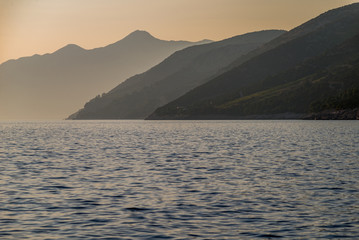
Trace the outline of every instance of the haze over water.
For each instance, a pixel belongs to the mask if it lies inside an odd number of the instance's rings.
[[[359,125],[353,121],[154,121],[62,121],[58,122],[0,122],[0,155],[1,163],[0,192],[0,238],[10,239],[243,239],[283,237],[287,239],[330,238],[359,239]]]

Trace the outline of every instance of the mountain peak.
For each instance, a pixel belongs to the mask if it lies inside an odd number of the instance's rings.
[[[126,35],[125,39],[142,39],[140,40],[147,39],[154,39],[156,38],[151,35],[151,34],[146,31],[142,30],[137,30],[131,33],[127,36]]]
[[[56,51],[55,53],[72,52],[81,50],[85,50],[83,48],[75,44],[69,44],[65,46]]]

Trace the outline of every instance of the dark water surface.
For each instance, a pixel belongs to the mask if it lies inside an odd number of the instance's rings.
[[[294,239],[340,239],[344,238],[359,239],[359,121],[64,121],[60,122],[0,122],[0,239],[269,239],[273,238]]]

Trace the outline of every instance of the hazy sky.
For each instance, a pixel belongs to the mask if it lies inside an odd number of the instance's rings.
[[[134,30],[146,30],[156,37],[165,40],[186,40],[197,41],[205,38],[215,40],[219,40],[251,31],[267,29],[282,29],[289,30],[327,10],[359,1],[347,0],[0,0],[0,63],[9,59],[32,55],[36,53],[41,54],[52,52],[70,43],[74,43],[88,49],[103,46],[118,41]]]

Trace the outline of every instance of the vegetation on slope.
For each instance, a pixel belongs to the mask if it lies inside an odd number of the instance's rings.
[[[210,118],[238,118],[250,115],[261,115],[291,112],[303,114],[310,111],[310,105],[317,101],[336,95],[347,89],[355,88],[358,84],[358,59],[359,53],[358,49],[359,35],[359,4],[355,4],[331,11],[319,17],[324,24],[318,24],[318,28],[308,32],[304,36],[300,36],[282,44],[246,62],[199,87],[170,103],[156,110],[148,119],[187,119]],[[291,31],[284,35],[292,35]],[[315,19],[309,22],[316,22]]]

